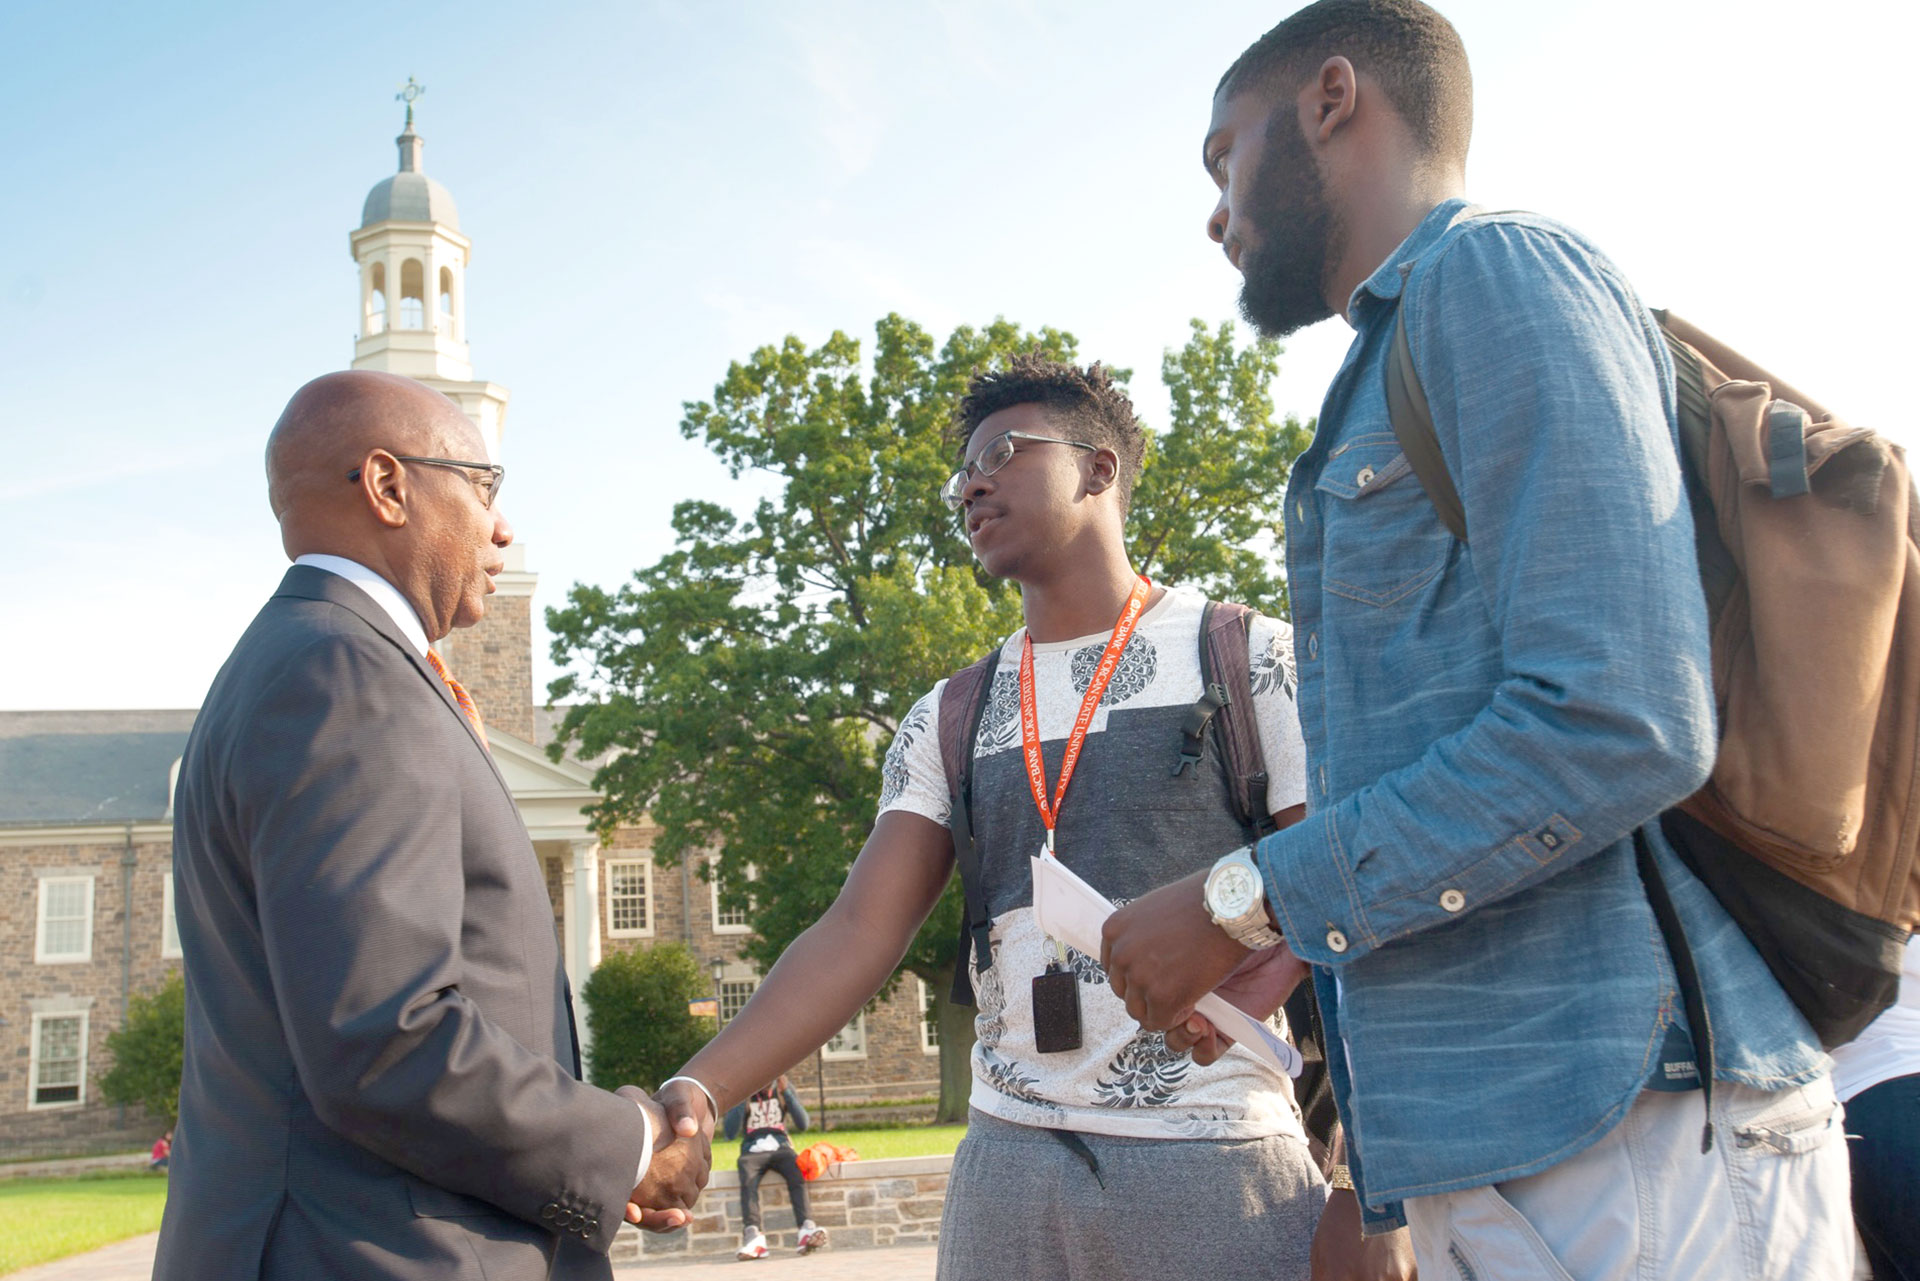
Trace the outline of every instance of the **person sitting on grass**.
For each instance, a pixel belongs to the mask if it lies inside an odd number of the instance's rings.
[[[151,1150],[149,1170],[165,1172],[169,1167],[172,1142],[172,1130],[170,1129],[156,1141]]]
[[[788,1131],[809,1129],[809,1117],[785,1074],[728,1111],[723,1121],[725,1138],[732,1139],[745,1130],[737,1165],[743,1224],[743,1244],[736,1256],[743,1261],[764,1258],[770,1253],[760,1223],[759,1182],[770,1169],[778,1172],[786,1182],[798,1233],[798,1253],[804,1255],[826,1243],[826,1232],[811,1220],[806,1186]]]

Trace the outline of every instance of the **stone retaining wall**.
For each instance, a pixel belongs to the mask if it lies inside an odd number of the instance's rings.
[[[933,1243],[937,1238],[952,1157],[942,1156],[838,1162],[807,1187],[813,1219],[828,1232],[830,1249]],[[614,1263],[627,1263],[659,1257],[713,1257],[733,1254],[741,1243],[740,1197],[736,1170],[717,1168],[688,1228],[667,1234],[643,1233],[630,1225],[623,1227],[610,1252]],[[760,1183],[763,1229],[773,1254],[793,1253],[798,1244],[785,1181],[771,1172]]]

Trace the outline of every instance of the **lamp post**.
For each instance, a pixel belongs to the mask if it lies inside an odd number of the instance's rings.
[[[721,1005],[721,985],[726,963],[723,957],[716,955],[711,959],[710,966],[713,988],[713,993],[716,1004],[716,1027],[720,1026],[725,1021]]]

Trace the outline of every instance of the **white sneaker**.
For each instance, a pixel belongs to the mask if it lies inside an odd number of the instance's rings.
[[[756,1230],[745,1242],[737,1253],[737,1259],[744,1261],[761,1259],[767,1257],[769,1252],[764,1235]]]
[[[809,1223],[800,1232],[797,1251],[798,1255],[805,1255],[816,1249],[824,1247],[827,1242],[827,1234],[824,1229]]]

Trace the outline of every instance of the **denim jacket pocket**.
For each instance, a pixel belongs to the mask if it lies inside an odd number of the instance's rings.
[[[1393,434],[1371,433],[1344,443],[1331,453],[1314,488],[1323,496],[1325,590],[1348,599],[1380,608],[1395,605],[1435,577],[1446,562],[1452,541]]]

